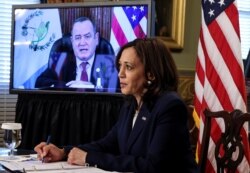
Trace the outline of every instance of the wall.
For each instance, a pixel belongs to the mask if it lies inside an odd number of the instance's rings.
[[[178,69],[178,70],[191,71],[195,71],[195,66],[197,54],[197,50],[199,34],[200,29],[201,17],[201,4],[200,0],[187,0],[186,5],[185,27],[185,29],[184,34],[185,32],[184,41],[184,47],[182,51],[181,52],[173,53],[173,56],[176,62]]]

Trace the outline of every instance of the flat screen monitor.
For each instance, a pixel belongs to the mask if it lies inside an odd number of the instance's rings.
[[[143,0],[139,1],[113,1],[70,3],[15,5],[12,6],[12,26],[11,49],[11,61],[10,94],[27,93],[93,93],[120,94],[120,89],[115,62],[116,55],[122,45],[137,38],[141,38],[150,37],[153,32],[154,24],[153,20],[154,6],[153,1],[149,0]],[[93,22],[94,28],[93,34],[87,30],[83,29],[76,29],[77,34],[74,35],[72,29],[73,24],[80,21],[80,25],[85,22],[86,18]],[[94,54],[88,58],[89,62],[84,62],[85,66],[81,65],[81,56],[87,56],[91,49],[90,39],[95,39]],[[82,74],[81,70],[86,72]]]

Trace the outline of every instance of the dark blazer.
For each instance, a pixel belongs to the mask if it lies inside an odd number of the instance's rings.
[[[59,88],[67,88],[65,84],[68,82],[76,79],[76,59],[73,54],[68,53],[64,52],[60,52],[53,55],[49,60],[48,64],[48,68],[43,72],[41,74],[37,79],[35,85],[36,88],[46,88],[50,87]],[[106,55],[102,54],[104,55],[96,55],[92,66],[90,82],[91,82],[95,85],[96,85],[97,77],[100,76],[101,78],[102,87],[106,90],[112,92],[116,91],[116,90],[118,86],[118,75],[117,71],[115,67],[115,59],[114,55]],[[97,75],[96,69],[100,67],[100,71]]]
[[[130,104],[125,103],[121,110],[119,119],[115,126],[111,130],[104,138],[90,144],[81,145],[79,147],[88,152],[86,159],[86,162],[106,170],[124,172],[149,173],[192,173],[197,172],[197,166],[192,153],[189,140],[189,134],[187,126],[187,119],[188,113],[185,105],[175,92],[170,92],[164,94],[150,105],[146,103],[143,104],[134,126],[132,129],[132,122],[136,103]],[[71,147],[66,147],[65,150],[68,151]]]

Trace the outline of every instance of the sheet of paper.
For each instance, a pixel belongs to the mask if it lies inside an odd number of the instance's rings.
[[[24,169],[27,171],[36,171],[53,170],[66,170],[75,169],[86,168],[85,166],[71,165],[66,162],[57,162],[47,163],[43,163],[39,160],[35,160],[15,161],[5,161],[1,160],[0,163],[7,168],[13,171],[21,171]]]
[[[109,171],[105,171],[101,169],[95,167],[91,167],[75,165],[71,165],[66,162],[67,161],[57,162],[47,163],[43,163],[32,156],[29,156],[29,158],[26,154],[25,156],[19,156],[18,160],[8,160],[3,158],[5,157],[1,157],[0,164],[12,171],[18,171],[30,173],[36,172],[51,173],[86,173],[109,173]]]
[[[39,160],[35,161],[29,161],[21,162],[20,165],[21,163],[24,169],[25,167],[25,170],[53,170],[70,169],[75,169],[86,168],[85,166],[71,165],[66,162],[55,162],[47,163],[43,163]]]
[[[24,161],[32,160],[36,160],[37,156],[38,155],[33,155],[34,154],[30,155],[16,155],[12,156],[4,155],[0,155],[0,161],[6,161],[10,162],[13,161],[17,162]]]
[[[101,169],[93,167],[85,167],[87,168],[73,169],[57,170],[51,170],[35,171],[27,171],[27,173],[34,173],[38,172],[47,173],[110,173],[109,171],[105,171]],[[111,172],[114,173],[116,172]]]

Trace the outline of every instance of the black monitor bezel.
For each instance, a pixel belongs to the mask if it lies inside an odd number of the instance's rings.
[[[15,30],[15,10],[18,9],[40,9],[63,8],[71,8],[98,7],[113,7],[117,6],[136,5],[147,5],[148,7],[148,17],[147,30],[149,34],[148,37],[149,37],[153,36],[154,30],[154,26],[155,24],[153,15],[154,13],[154,1],[152,0],[139,0],[137,1],[103,1],[97,2],[99,1],[89,2],[91,1],[86,2],[64,3],[56,3],[36,4],[14,5],[12,5],[12,9],[11,36],[11,57],[10,78],[9,93],[12,94],[28,93],[41,94],[98,94],[119,95],[122,93],[118,92],[104,92],[93,89],[78,89],[74,88],[60,89],[25,89],[14,88],[13,84],[14,76],[14,52]]]

